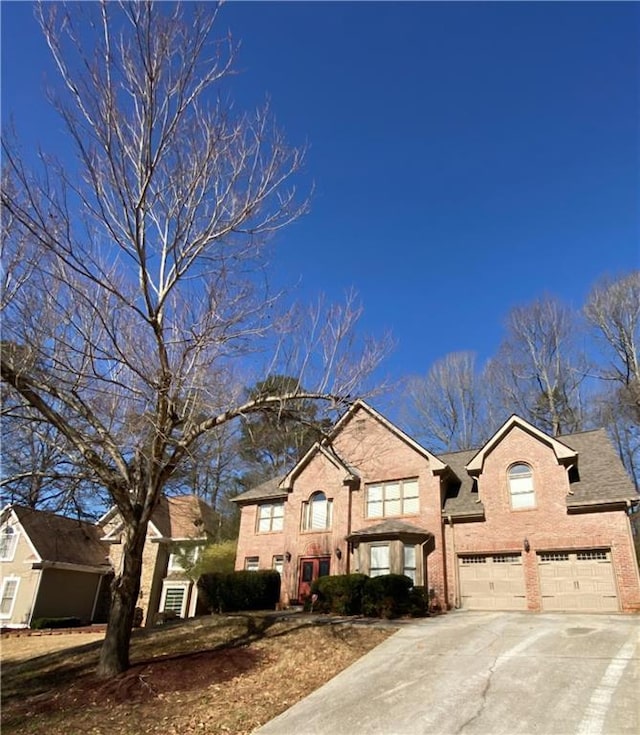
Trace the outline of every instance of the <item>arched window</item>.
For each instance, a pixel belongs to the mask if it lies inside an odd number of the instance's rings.
[[[519,509],[535,507],[535,494],[534,490],[532,469],[529,465],[522,463],[518,463],[511,466],[508,471],[508,477],[511,505],[512,509]]]
[[[316,492],[311,496],[307,502],[303,503],[303,530],[326,530],[331,527],[332,517],[332,501],[327,498],[324,492]]]
[[[8,525],[0,531],[0,560],[5,561],[11,561],[13,558],[17,541],[17,534],[14,528]]]

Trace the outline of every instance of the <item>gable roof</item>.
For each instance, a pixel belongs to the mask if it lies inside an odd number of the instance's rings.
[[[201,539],[214,534],[216,525],[216,516],[214,510],[201,498],[195,495],[184,495],[172,497],[161,496],[157,506],[153,512],[149,524],[149,529],[157,539],[170,539],[174,540]],[[118,515],[117,506],[113,506],[100,520],[98,524],[103,525]],[[111,539],[119,536],[122,527],[121,523],[104,538]]]
[[[573,509],[638,500],[638,495],[604,428],[562,436],[560,441],[575,457],[574,462],[569,464],[567,470],[573,463],[577,471],[572,474],[566,502],[568,508]],[[478,453],[477,449],[441,455],[442,460],[446,462],[451,471],[443,504],[443,515],[460,519],[480,516],[484,514],[484,507],[479,497],[475,480],[467,471],[470,462]]]
[[[42,561],[87,566],[100,566],[109,567],[108,548],[100,539],[101,529],[92,523],[18,505],[14,505],[9,507]]]
[[[495,447],[514,427],[518,427],[537,438],[551,447],[556,455],[558,462],[564,462],[576,460],[576,452],[571,449],[557,438],[551,437],[525,420],[514,414],[510,417],[486,443],[479,449],[466,466],[467,472],[474,475],[482,472],[485,458]]]
[[[238,495],[232,502],[241,503],[247,503],[278,498],[286,498],[291,484],[295,478],[309,463],[317,454],[321,454],[337,467],[345,472],[345,482],[358,477],[357,470],[352,467],[332,449],[331,442],[345,427],[359,411],[364,411],[387,429],[394,435],[428,460],[434,475],[446,471],[446,466],[440,458],[426,449],[365,402],[359,399],[352,404],[348,410],[336,423],[325,439],[315,443],[283,478],[270,480]]]
[[[335,425],[329,434],[328,442],[335,438],[338,433],[343,430],[347,423],[352,420],[358,411],[364,411],[390,431],[394,435],[413,449],[419,454],[428,460],[434,474],[438,474],[446,469],[446,465],[442,462],[440,458],[428,450],[420,444],[364,401],[359,398],[340,419]]]

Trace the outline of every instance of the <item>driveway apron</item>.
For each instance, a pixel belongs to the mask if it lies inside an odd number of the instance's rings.
[[[407,625],[324,686],[258,730],[259,735],[399,735],[405,734],[453,735],[463,734],[614,735],[640,734],[639,673],[639,620],[638,616],[457,612]]]

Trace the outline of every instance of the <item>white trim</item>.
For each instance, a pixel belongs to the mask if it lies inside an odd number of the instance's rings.
[[[465,468],[471,475],[477,475],[482,472],[485,458],[490,452],[504,437],[513,427],[518,427],[547,444],[552,448],[559,463],[564,461],[577,459],[578,454],[556,438],[549,436],[525,420],[514,414],[510,417],[472,458]]]
[[[35,557],[35,561],[39,562],[43,560],[42,559],[34,544],[25,530],[12,506],[9,509],[13,521],[13,525],[17,526],[22,537],[27,541],[28,545],[33,553]],[[31,563],[32,559],[28,561]]]
[[[191,586],[191,581],[178,581],[166,579],[163,582],[159,611],[161,613],[165,612],[166,596],[169,589],[181,588],[184,592],[179,617],[184,619],[186,615],[187,604],[189,596],[189,590]]]
[[[44,561],[39,563],[34,563],[32,566],[33,569],[58,569],[67,571],[71,571],[94,574],[106,574],[113,570],[110,564],[106,563],[102,566],[94,565],[85,565],[62,562],[54,562]]]
[[[4,613],[0,612],[0,620],[10,620],[13,614],[16,601],[18,595],[18,591],[21,579],[14,575],[3,577],[0,589],[0,604],[4,597],[6,585],[10,582],[16,582],[14,593],[11,599],[11,606],[8,613]]]

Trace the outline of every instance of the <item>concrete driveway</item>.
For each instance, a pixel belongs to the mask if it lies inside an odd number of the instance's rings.
[[[262,735],[393,735],[425,733],[431,735],[483,734],[594,735],[638,735],[640,731],[640,669],[638,665],[640,618],[618,615],[493,613],[457,612],[401,627],[400,631],[304,700],[256,731]]]

